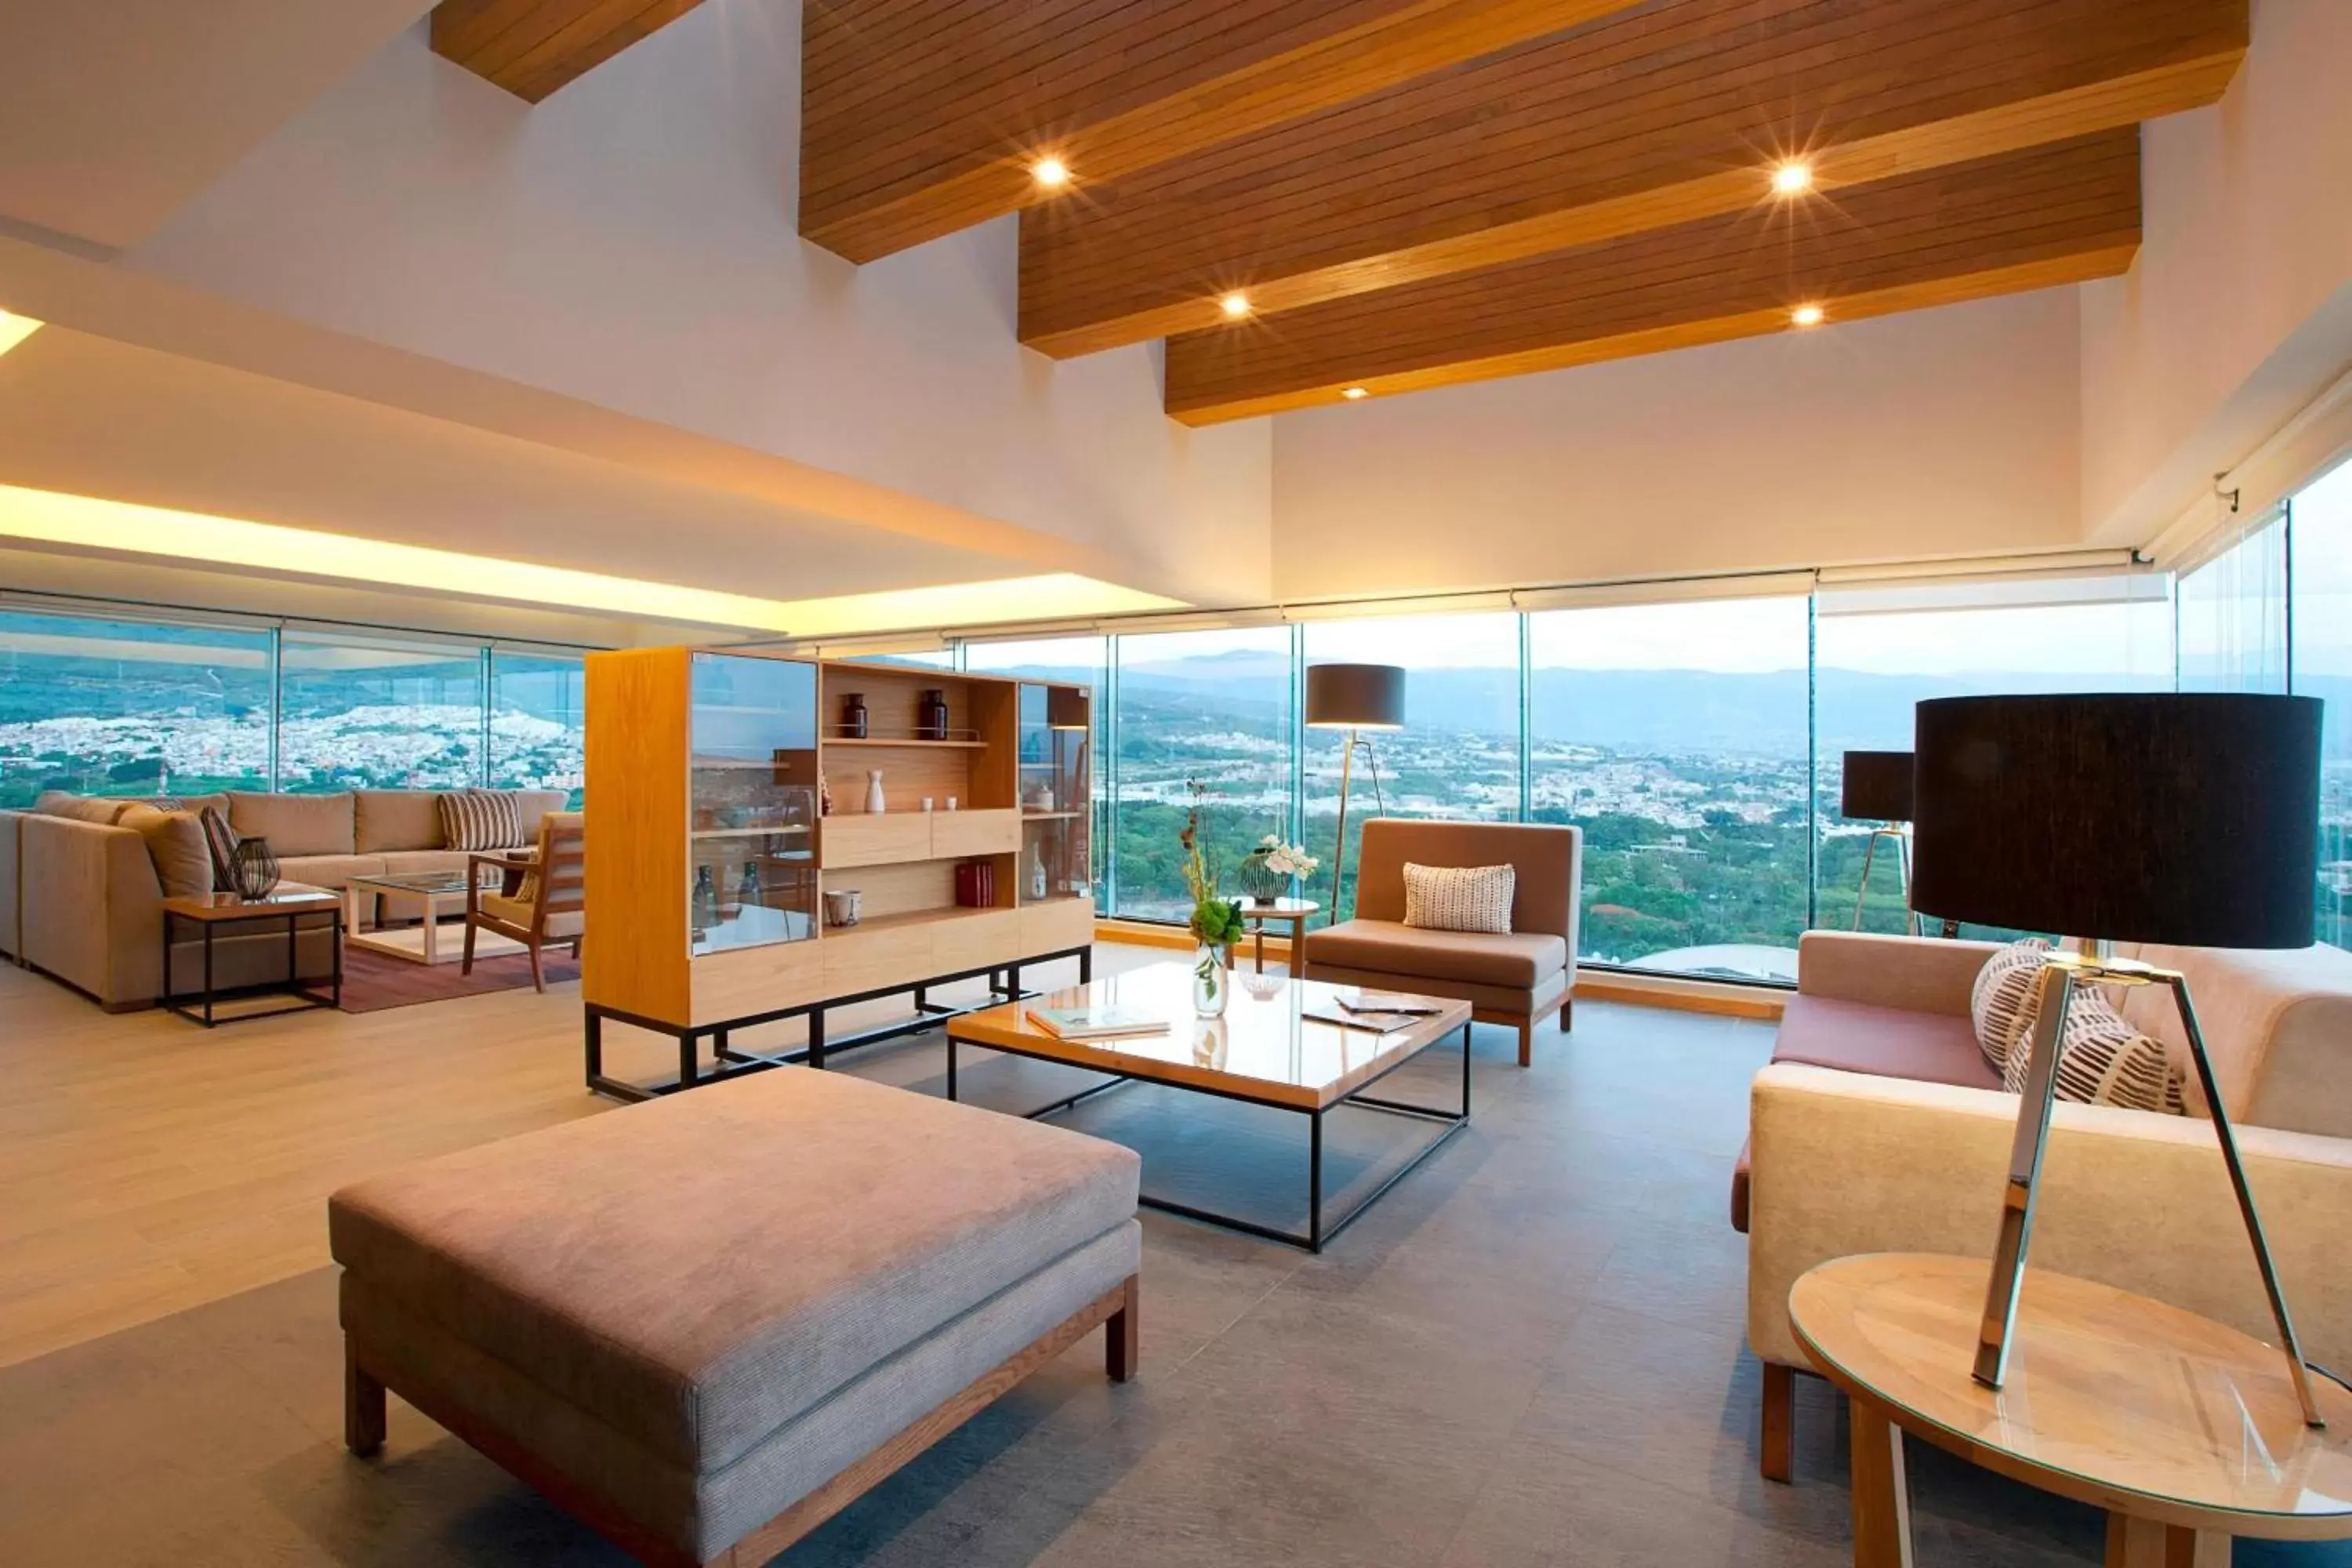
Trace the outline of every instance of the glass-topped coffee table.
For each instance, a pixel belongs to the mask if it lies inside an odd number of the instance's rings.
[[[1122,1083],[1140,1081],[1303,1114],[1308,1121],[1308,1227],[1303,1234],[1142,1194],[1142,1205],[1317,1251],[1467,1123],[1470,1118],[1470,1005],[1444,998],[1413,998],[1434,1011],[1389,1031],[1326,1022],[1307,1015],[1337,1012],[1340,997],[1359,988],[1270,976],[1231,986],[1228,1011],[1219,1019],[1196,1018],[1191,1002],[1192,973],[1189,963],[1167,962],[1094,980],[1084,985],[951,1018],[948,1025],[948,1098],[957,1098],[960,1043],[1114,1075],[1111,1080],[1028,1112],[1033,1119],[1049,1116]],[[1324,1208],[1324,1117],[1345,1105],[1436,1122],[1442,1130],[1347,1210],[1327,1222]],[[1463,1049],[1459,1110],[1372,1098],[1364,1092],[1432,1047],[1458,1032]],[[1088,1007],[1126,1009],[1168,1023],[1164,1033],[1088,1041],[1064,1040],[1041,1028],[1028,1016],[1032,1008]]]
[[[354,877],[346,889],[345,944],[428,965],[459,961],[462,955],[462,921],[466,901],[466,874],[455,870]],[[482,930],[476,934],[476,959],[526,951],[523,944]],[[418,924],[362,930],[362,913],[374,902],[386,919],[415,920]],[[441,924],[454,918],[458,922],[442,942]]]

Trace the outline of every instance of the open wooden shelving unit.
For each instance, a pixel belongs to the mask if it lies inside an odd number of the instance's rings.
[[[583,945],[583,994],[589,1012],[591,1086],[632,1098],[647,1091],[601,1076],[601,1027],[607,1018],[671,1034],[681,1041],[681,1085],[700,1080],[688,1058],[706,1036],[728,1057],[728,1029],[802,1014],[821,1043],[824,1006],[908,990],[970,975],[987,974],[1005,994],[1017,991],[1019,965],[1086,951],[1092,940],[1088,731],[1052,729],[1047,716],[1092,718],[1089,689],[922,668],[673,648],[595,653],[587,659],[587,902],[594,931]],[[994,903],[982,909],[958,904],[958,867],[977,860],[992,866]],[[925,690],[940,690],[948,704],[947,740],[918,737],[917,709]],[[826,926],[824,894],[848,890],[861,895],[857,925]],[[845,698],[864,697],[869,733],[858,738],[836,732]],[[773,705],[697,703],[697,692],[772,690]],[[885,811],[866,810],[870,773],[880,773]]]

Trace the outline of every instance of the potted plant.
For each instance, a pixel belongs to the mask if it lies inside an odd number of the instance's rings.
[[[1222,1016],[1228,1002],[1231,948],[1243,933],[1244,922],[1239,901],[1219,896],[1217,870],[1206,851],[1201,819],[1202,786],[1192,784],[1193,803],[1179,839],[1185,852],[1186,888],[1194,906],[1187,925],[1197,945],[1193,962],[1193,1002],[1197,1015],[1207,1017]]]
[[[1298,879],[1311,876],[1319,867],[1319,859],[1307,852],[1302,847],[1285,843],[1277,835],[1268,834],[1244,857],[1238,872],[1243,888],[1255,903],[1269,904],[1295,889]]]

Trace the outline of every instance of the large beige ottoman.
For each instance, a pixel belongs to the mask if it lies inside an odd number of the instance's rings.
[[[1131,1376],[1138,1347],[1138,1156],[1087,1136],[827,1072],[786,1068],[430,1161],[343,1189],[329,1204],[348,1356],[347,1443],[362,1456],[382,1447],[387,1387],[646,1563],[761,1564],[1100,1323],[1112,1379]]]

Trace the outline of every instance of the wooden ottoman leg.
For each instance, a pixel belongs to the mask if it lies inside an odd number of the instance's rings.
[[[1139,1279],[1132,1275],[1125,1281],[1121,1306],[1106,1322],[1106,1372],[1110,1380],[1123,1383],[1132,1380],[1139,1363]]]
[[[346,1338],[345,1439],[350,1452],[362,1457],[372,1457],[381,1450],[386,1436],[386,1392],[383,1384],[361,1367],[351,1342]]]
[[[1767,1362],[1762,1363],[1763,1377],[1759,1461],[1759,1471],[1764,1479],[1783,1483],[1790,1481],[1792,1473],[1793,1394],[1795,1370],[1788,1365]]]
[[[1518,1063],[1523,1068],[1532,1065],[1532,1042],[1534,1024],[1530,1018],[1520,1021],[1517,1026],[1518,1047]]]

